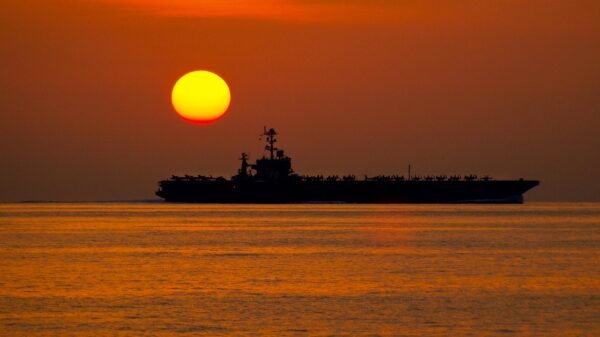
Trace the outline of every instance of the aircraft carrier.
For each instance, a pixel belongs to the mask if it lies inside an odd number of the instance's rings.
[[[407,177],[396,175],[389,176],[381,175],[359,179],[352,175],[343,176],[299,175],[292,170],[291,158],[275,146],[277,133],[274,129],[265,130],[261,136],[266,142],[266,154],[251,165],[245,152],[240,156],[241,166],[237,174],[230,179],[199,175],[173,176],[169,179],[160,181],[156,195],[168,202],[207,203],[524,203],[523,193],[540,184],[538,180],[497,180],[487,176],[479,177],[475,175],[461,176],[454,175],[424,176],[411,175],[410,169]]]

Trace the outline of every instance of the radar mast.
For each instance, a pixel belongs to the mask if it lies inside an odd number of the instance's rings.
[[[264,132],[260,135],[262,140],[262,136],[266,136],[266,140],[267,144],[265,147],[265,150],[269,151],[270,155],[270,160],[274,160],[275,158],[275,151],[279,150],[273,144],[277,142],[276,137],[277,134],[274,128],[270,128],[268,131],[265,126],[264,128]]]

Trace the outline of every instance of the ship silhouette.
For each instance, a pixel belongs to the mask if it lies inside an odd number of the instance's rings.
[[[245,152],[240,156],[241,166],[237,174],[230,179],[208,176],[173,176],[169,179],[160,181],[156,195],[169,202],[220,203],[330,203],[340,202],[351,203],[524,203],[523,194],[540,183],[536,180],[497,180],[488,176],[480,177],[475,175],[461,176],[414,176],[409,172],[408,177],[396,175],[389,176],[381,175],[359,179],[352,175],[343,176],[299,175],[293,171],[290,157],[283,150],[276,147],[277,133],[273,128],[265,129],[261,136],[267,143],[265,149],[267,154],[251,165]]]

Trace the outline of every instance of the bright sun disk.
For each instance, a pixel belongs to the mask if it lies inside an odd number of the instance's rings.
[[[231,99],[231,95],[228,85],[220,76],[208,71],[193,71],[181,77],[176,83],[172,91],[172,103],[175,110],[182,118],[189,122],[201,124],[205,124],[213,122],[223,117],[229,107]]]

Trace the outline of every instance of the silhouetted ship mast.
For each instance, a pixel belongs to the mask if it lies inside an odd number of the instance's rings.
[[[247,153],[240,154],[241,166],[237,174],[230,179],[208,176],[175,176],[159,182],[158,196],[170,202],[223,203],[296,203],[319,202],[376,203],[522,203],[524,193],[540,183],[536,180],[496,180],[486,176],[480,178],[475,175],[461,176],[415,176],[410,173],[410,164],[408,179],[401,175],[365,177],[361,181],[353,175],[342,176],[298,175],[292,169],[291,160],[282,149],[276,148],[277,134],[273,128],[265,129],[260,137],[267,142],[265,147],[268,157],[263,157],[250,164]]]

